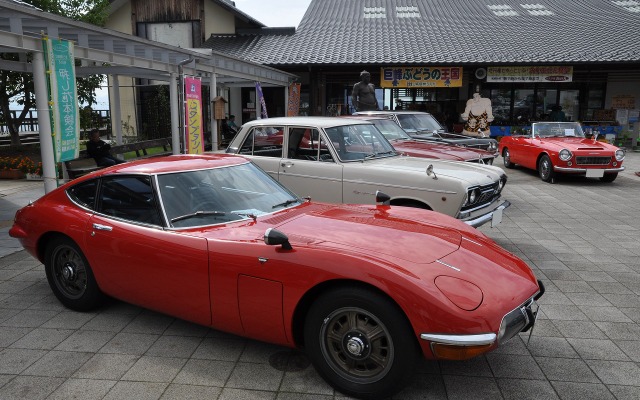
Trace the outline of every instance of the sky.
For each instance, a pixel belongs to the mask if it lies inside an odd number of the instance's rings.
[[[297,27],[308,7],[311,0],[234,0],[237,8],[248,15],[269,27]]]

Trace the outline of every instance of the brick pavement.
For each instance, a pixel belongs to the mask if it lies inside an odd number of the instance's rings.
[[[534,171],[520,169],[508,170],[509,181],[503,196],[512,202],[498,228],[480,227],[482,231],[525,260],[545,283],[548,291],[541,300],[541,315],[528,347],[525,333],[497,351],[467,362],[423,362],[412,384],[394,399],[636,399],[640,396],[640,180],[634,173],[640,170],[640,153],[629,153],[625,163],[627,168],[612,185],[586,179],[564,179],[553,185],[541,182]],[[42,195],[42,182],[0,181],[0,399],[271,399],[343,399],[317,375],[304,356],[284,348],[229,335],[114,300],[96,312],[84,313],[73,312],[62,307],[49,290],[42,265],[30,257],[6,234],[15,209]]]

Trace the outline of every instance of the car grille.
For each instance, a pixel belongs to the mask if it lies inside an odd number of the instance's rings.
[[[608,165],[611,161],[611,157],[576,157],[576,161],[577,165]]]
[[[461,211],[466,211],[479,208],[491,203],[496,198],[500,197],[498,182],[494,182],[493,184],[480,187],[480,195],[474,204],[469,205],[462,208]]]

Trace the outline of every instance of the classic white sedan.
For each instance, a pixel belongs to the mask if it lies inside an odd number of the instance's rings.
[[[298,195],[309,196],[315,200],[336,203],[354,203],[373,204],[376,191],[382,191],[390,196],[390,204],[429,209],[455,217],[476,228],[490,221],[493,227],[501,221],[503,210],[511,204],[500,197],[507,178],[501,169],[493,166],[441,160],[430,160],[400,155],[374,125],[368,121],[345,118],[319,117],[285,117],[251,121],[245,124],[226,149],[227,153],[240,154],[248,158]]]

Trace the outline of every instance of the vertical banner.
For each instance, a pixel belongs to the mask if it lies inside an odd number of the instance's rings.
[[[299,112],[301,93],[300,95],[301,83],[291,83],[289,87],[287,116],[298,116]]]
[[[78,158],[79,154],[79,112],[77,92],[75,77],[75,67],[73,54],[74,48],[73,42],[59,39],[53,39],[43,38],[43,48],[45,55],[46,68],[48,75],[52,130],[54,149],[54,157],[57,162],[66,161]]]
[[[200,78],[184,77],[185,97],[185,148],[187,154],[203,154],[204,148],[202,109],[201,83]]]
[[[256,82],[256,91],[257,97],[261,107],[261,118],[268,118],[266,106],[261,86],[259,82]]]

